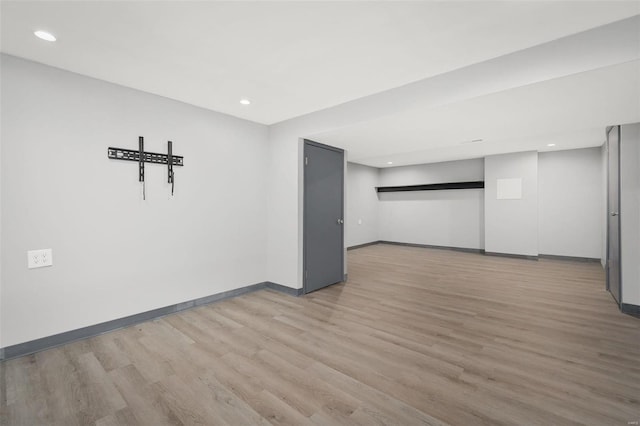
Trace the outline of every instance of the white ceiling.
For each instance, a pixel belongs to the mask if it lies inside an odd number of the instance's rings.
[[[278,122],[449,71],[638,14],[638,1],[489,2],[289,2],[77,1],[57,2],[1,1],[1,51],[7,53],[265,124]],[[509,116],[524,127],[503,133],[498,131],[506,121],[499,113],[523,106],[516,96],[535,96],[526,90],[430,111],[416,111],[413,116],[393,117],[326,136],[328,141],[349,139],[355,159],[378,165],[380,157],[396,150],[387,135],[409,140],[396,154],[405,156],[410,148],[426,159],[425,146],[434,155],[445,141],[455,143],[466,138],[484,137],[493,143],[517,133],[524,138],[539,131],[540,117],[534,113],[530,120]],[[470,123],[467,132],[447,131],[439,123],[453,124],[457,115]],[[59,40],[49,44],[32,36],[35,29],[51,31]],[[410,135],[391,132],[399,126],[416,128]],[[577,125],[584,126],[593,111],[584,111]],[[249,107],[238,104],[243,96],[253,101]],[[616,80],[615,69],[601,77]],[[436,158],[450,158],[456,147]],[[558,125],[557,132],[569,131],[568,126]],[[569,109],[579,101],[562,104]],[[587,132],[584,127],[572,129]]]
[[[603,145],[606,125],[640,121],[640,60],[550,80],[434,108],[411,108],[395,114],[311,136],[313,140],[347,149],[349,161],[377,167],[389,167],[388,162],[393,162],[393,166],[447,161],[509,152],[562,150]],[[476,139],[483,139],[482,143],[468,143]],[[547,147],[548,143],[555,143],[555,147]]]

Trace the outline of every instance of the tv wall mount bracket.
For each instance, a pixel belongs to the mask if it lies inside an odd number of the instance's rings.
[[[138,150],[108,147],[108,158],[116,160],[133,161],[137,162],[139,171],[138,176],[143,188],[143,199],[145,199],[145,163],[159,164],[163,164],[167,165],[168,175],[168,181],[171,185],[171,193],[173,196],[175,181],[173,166],[184,166],[184,160],[182,156],[173,155],[172,150],[172,142],[168,140],[168,149],[167,154],[148,152],[144,151],[144,138],[140,135],[139,140]]]

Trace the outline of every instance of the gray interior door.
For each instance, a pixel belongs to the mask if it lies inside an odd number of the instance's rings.
[[[304,289],[305,293],[311,292],[335,283],[343,281],[344,266],[344,228],[343,201],[344,179],[344,154],[343,150],[305,140],[304,145],[304,257]]]
[[[608,186],[607,193],[608,200],[607,205],[608,209],[607,256],[607,288],[619,305],[621,301],[621,281],[620,258],[620,146],[620,126],[612,126],[607,133],[608,171]]]

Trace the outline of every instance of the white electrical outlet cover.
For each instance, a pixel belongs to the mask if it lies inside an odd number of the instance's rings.
[[[27,251],[27,265],[29,269],[44,267],[53,265],[52,249],[41,249],[37,250],[31,250]]]

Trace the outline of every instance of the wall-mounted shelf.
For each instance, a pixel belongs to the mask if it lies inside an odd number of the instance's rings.
[[[376,187],[377,193],[386,192],[420,191],[444,190],[467,189],[480,189],[484,188],[484,181],[471,181],[469,182],[439,183],[435,184],[412,185],[400,186],[396,186]]]

